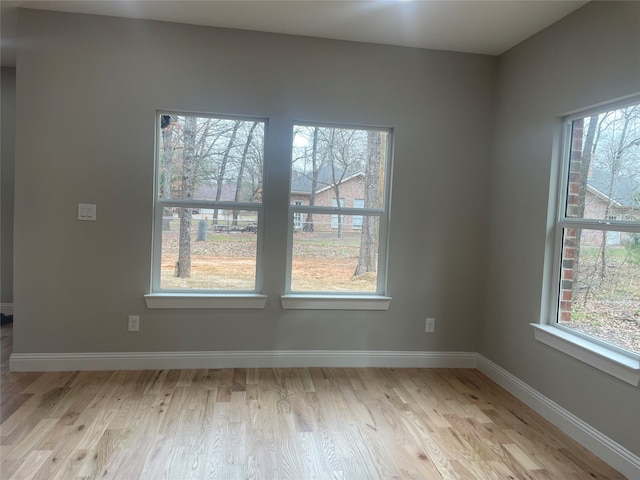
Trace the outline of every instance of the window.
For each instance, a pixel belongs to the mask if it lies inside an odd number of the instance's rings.
[[[622,236],[619,231],[608,231],[606,234],[606,245],[621,245]],[[613,215],[608,217],[609,220],[621,220],[620,216]]]
[[[302,213],[298,212],[295,212],[294,217],[294,230],[298,230],[302,229],[303,225],[303,217]],[[299,200],[295,200],[293,205],[303,205],[303,202]]]
[[[343,228],[344,218],[343,214],[333,214],[331,217],[331,228],[334,229]],[[337,207],[338,205],[336,198],[331,198],[332,207]],[[340,197],[340,207],[345,207],[345,199]]]
[[[592,348],[635,361],[635,371],[639,373],[637,361],[640,355],[640,104],[636,102],[603,110],[592,111],[568,118],[565,123],[565,145],[562,164],[563,170],[556,230],[555,251],[554,308],[550,325],[574,336]]]
[[[360,215],[354,215],[352,218],[352,225],[354,229],[361,229],[362,227],[363,217]],[[354,208],[364,208],[364,200],[362,199],[354,199]]]
[[[259,265],[262,225],[262,199],[265,121],[260,119],[228,118],[167,112],[160,112],[157,117],[158,141],[156,159],[156,173],[152,293],[258,292],[260,286]]]
[[[304,292],[317,294],[384,295],[386,287],[386,258],[391,131],[387,129],[305,124],[294,125],[292,157],[289,258],[287,288],[289,294]],[[304,205],[295,204],[294,198],[305,198]],[[296,228],[297,219],[302,217],[303,229]]]

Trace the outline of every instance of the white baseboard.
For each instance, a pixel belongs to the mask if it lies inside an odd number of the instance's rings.
[[[640,479],[640,458],[598,431],[574,415],[480,354],[468,352],[354,351],[231,351],[227,352],[133,352],[12,354],[10,358],[10,371],[142,370],[217,368],[239,368],[354,367],[419,368],[476,368],[486,375],[582,445],[630,479]]]
[[[0,303],[0,313],[4,314],[5,315],[13,315],[13,303]]]
[[[478,353],[477,358],[477,368],[486,375],[572,438],[630,479],[640,479],[640,458],[586,423],[562,407],[540,393],[504,369]]]
[[[476,368],[476,353],[458,352],[331,351],[219,351],[217,352],[116,352],[94,353],[47,353],[27,354],[13,353],[10,358],[10,371],[66,371],[89,370],[143,370],[221,368],[255,368],[259,367],[276,368],[317,367],[377,367],[400,368]]]

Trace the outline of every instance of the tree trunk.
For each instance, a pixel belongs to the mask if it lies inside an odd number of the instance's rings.
[[[319,173],[319,168],[317,163],[318,137],[318,127],[314,127],[312,150],[312,182],[309,203],[310,207],[315,204],[315,200]],[[313,215],[310,211],[306,217],[303,228],[303,231],[308,232],[314,232]]]
[[[610,171],[611,175],[607,192],[606,193],[608,200],[606,207],[605,206],[604,220],[608,222],[613,199],[613,189],[616,176],[622,167],[621,163],[625,148],[625,144],[630,121],[629,116],[625,120],[624,126],[618,144],[611,160]],[[600,276],[603,280],[607,274],[607,232],[603,230],[600,252]]]
[[[364,205],[365,209],[379,207],[380,188],[380,169],[382,166],[380,161],[382,148],[381,143],[381,132],[369,131],[367,137],[367,163],[365,168],[364,201]],[[377,246],[379,223],[378,217],[370,216],[363,216],[361,235],[361,241],[358,264],[353,275],[360,275],[369,272],[376,272],[377,268]]]
[[[196,117],[185,117],[183,161],[182,172],[181,199],[189,200],[193,198],[193,193],[195,181],[195,148],[196,126]],[[179,250],[178,261],[176,268],[176,276],[182,278],[189,278],[191,275],[191,257],[190,253],[191,241],[191,230],[192,212],[191,208],[180,208],[180,217]]]
[[[599,263],[598,267],[600,279],[603,280],[607,275],[607,259],[606,255],[607,241],[607,231],[602,231],[601,243],[600,247],[599,258]]]
[[[171,116],[167,115],[163,117],[161,124],[163,147],[163,159],[162,164],[163,168],[162,189],[160,198],[167,199],[171,199],[171,171],[174,149],[173,141],[175,118]],[[170,221],[168,217],[171,211],[170,209],[164,207],[163,211],[162,230],[165,231],[170,231]]]
[[[227,146],[224,152],[217,181],[216,201],[219,201],[221,197],[224,182],[224,178],[226,173],[226,169],[229,158],[230,153],[234,143],[237,132],[241,124],[241,121],[235,121],[233,126],[232,133]],[[216,208],[213,215],[213,224],[218,224],[218,209]]]
[[[338,212],[337,217],[338,238],[342,241],[343,235],[343,215]],[[336,202],[336,206],[339,208],[342,207],[340,200],[340,196],[339,187],[337,183],[335,183],[331,186],[334,192]]]
[[[581,154],[580,183],[577,217],[583,219],[586,206],[586,194],[587,190],[590,167],[593,155],[597,145],[596,134],[598,127],[598,115],[590,116],[589,125]],[[574,268],[576,272],[578,271],[580,252],[580,244],[581,230],[576,231],[576,239],[574,263]]]
[[[235,193],[234,200],[236,202],[240,201],[239,200],[243,179],[244,173],[249,147],[252,141],[254,131],[258,124],[258,122],[254,122],[249,132],[243,151],[241,161],[239,168],[238,176]],[[233,218],[232,225],[237,226],[238,210],[233,210]]]

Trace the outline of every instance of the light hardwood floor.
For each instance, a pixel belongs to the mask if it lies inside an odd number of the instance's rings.
[[[2,423],[0,427],[0,479],[24,479],[69,480],[88,479],[149,480],[172,479],[348,479],[516,479],[545,480],[620,479],[624,477],[589,453],[477,370],[352,368],[250,369],[36,373],[8,373],[8,357],[11,350],[11,326],[2,326]]]

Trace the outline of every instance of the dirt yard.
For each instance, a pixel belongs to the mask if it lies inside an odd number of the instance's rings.
[[[603,270],[599,249],[583,249],[580,255],[579,269],[576,276],[572,312],[572,321],[564,324],[569,327],[636,353],[640,353],[640,250],[626,247],[609,247],[606,252],[606,262]]]
[[[187,288],[245,290],[253,290],[255,283],[256,234],[252,233],[235,233],[209,234],[206,241],[197,242],[192,237],[192,267],[191,278],[176,278],[175,273],[175,265],[178,258],[178,231],[163,232],[163,245],[161,282],[162,288]],[[372,273],[352,277],[358,262],[359,244],[352,238],[345,238],[337,247],[332,238],[325,234],[296,234],[292,274],[292,289],[300,291],[319,291],[376,292],[376,275]]]

